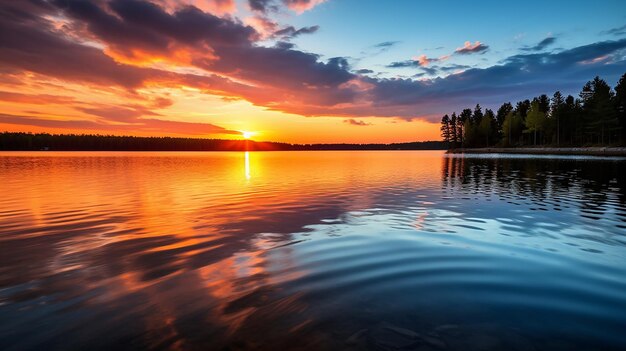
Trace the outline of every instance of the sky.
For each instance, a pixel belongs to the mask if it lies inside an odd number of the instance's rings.
[[[252,135],[252,139],[295,143],[344,142],[355,143],[439,140],[440,116],[478,104],[495,110],[504,102],[514,102],[542,94],[552,95],[556,90],[576,96],[585,82],[598,75],[613,86],[626,71],[626,7],[622,1],[528,1],[524,2],[480,1],[266,0],[0,0],[0,131],[195,137],[237,139]]]

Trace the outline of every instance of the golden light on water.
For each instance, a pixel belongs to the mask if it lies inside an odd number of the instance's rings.
[[[245,176],[248,181],[251,177],[250,170],[250,158],[249,153],[247,150],[245,153]]]

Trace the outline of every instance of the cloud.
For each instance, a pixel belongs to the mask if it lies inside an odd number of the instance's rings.
[[[110,43],[116,43],[121,40],[131,45],[144,44],[152,44],[161,45],[168,40],[176,40],[182,43],[193,44],[200,42],[216,43],[225,45],[242,44],[250,41],[256,33],[253,29],[230,19],[221,18],[192,6],[184,6],[171,14],[166,12],[161,8],[147,1],[135,0],[113,0],[109,2],[109,7],[121,20],[94,5],[86,6],[84,1],[78,0],[56,0],[64,9],[72,16],[87,23],[93,33]],[[111,37],[121,33],[126,34],[125,38]]]
[[[444,55],[437,58],[429,57],[425,55],[419,55],[421,56],[414,57],[410,60],[400,61],[393,62],[385,67],[393,68],[417,67],[421,69],[426,73],[430,75],[433,75],[437,73],[437,68],[433,67],[428,67],[431,63],[440,62],[448,60],[452,56],[448,55]]]
[[[278,41],[277,43],[276,41],[275,47],[282,50],[289,50],[295,48],[295,44],[289,42],[283,41]]]
[[[234,14],[237,10],[235,0],[197,0],[193,2],[195,6],[203,10],[216,14]]]
[[[373,116],[410,119],[423,118],[432,121],[439,113],[480,103],[489,106],[556,90],[575,92],[589,79],[597,75],[615,82],[626,66],[623,53],[626,48],[626,39],[600,42],[556,52],[527,52],[509,57],[494,66],[483,68],[437,64],[421,65],[419,60],[398,61],[388,67],[415,67],[420,79],[381,78],[351,71],[350,62],[344,56],[323,60],[320,55],[299,50],[294,46],[283,42],[271,47],[262,45],[260,32],[231,16],[219,17],[191,6],[167,10],[156,3],[139,0],[84,1],[56,0],[53,4],[46,2],[5,2],[0,4],[3,19],[0,23],[0,37],[0,77],[4,83],[16,78],[16,73],[44,77],[67,84],[76,83],[87,89],[105,90],[112,94],[140,95],[142,91],[159,88],[178,89],[184,88],[229,99],[242,99],[267,109],[305,116],[329,116],[351,119]],[[165,131],[169,125],[176,130],[194,134],[196,125],[154,118],[157,103],[164,106],[171,102],[163,101],[141,107],[126,102],[119,105],[91,105],[73,101],[70,106],[88,115],[82,120],[48,122],[70,128],[97,128],[114,130],[113,125],[124,125],[118,130]],[[46,119],[22,116],[20,124],[43,125]],[[485,52],[487,45],[476,42],[461,49]],[[424,78],[437,72],[461,71],[445,77]],[[218,131],[220,127],[201,125],[197,129]],[[6,99],[23,99],[27,97],[4,95]],[[54,22],[54,18],[63,18],[63,25]]]
[[[170,12],[175,11],[183,7],[189,6],[191,5],[200,9],[203,11],[219,15],[233,15],[237,10],[236,0],[152,0],[150,1]],[[42,0],[34,0],[39,2]]]
[[[361,59],[367,57],[372,57],[377,56],[383,53],[388,51],[392,48],[400,43],[399,41],[385,41],[369,46],[363,50],[360,54],[362,56]]]
[[[116,63],[113,59],[103,54],[99,49],[72,42],[52,32],[35,28],[27,25],[12,23],[9,19],[0,23],[0,32],[13,34],[0,37],[0,61],[7,67],[19,70],[24,70],[69,80],[82,81],[106,85],[113,84],[131,88],[139,86],[149,77],[157,74],[153,71],[148,69],[138,69]]]
[[[12,92],[0,91],[0,101],[4,101],[8,102],[30,104],[46,105],[53,104],[67,104],[71,103],[75,101],[72,97],[61,96],[46,94],[27,94]]]
[[[327,90],[338,90],[337,86],[352,79],[353,75],[333,62],[326,64],[318,61],[318,56],[294,50],[284,45],[272,48],[256,46],[252,40],[256,32],[251,28],[230,20],[217,17],[188,8],[169,14],[155,8],[153,4],[134,0],[119,5],[141,10],[142,16],[135,16],[133,11],[117,8],[119,17],[112,17],[93,4],[71,1],[64,2],[64,8],[89,30],[84,36],[93,37],[111,47],[133,53],[151,46],[167,51],[170,46],[181,46],[202,41],[210,42],[212,51],[220,57],[219,61],[201,56],[193,58],[191,64],[207,71],[220,73],[221,77],[207,73],[201,76],[176,74],[155,69],[136,67],[118,63],[99,49],[67,40],[61,33],[55,33],[42,22],[42,26],[26,25],[20,22],[3,21],[0,26],[4,32],[16,33],[16,37],[1,37],[0,61],[11,67],[60,78],[105,85],[113,84],[131,88],[138,88],[150,82],[173,85],[182,84],[200,85],[204,89],[233,93],[232,87],[247,95],[253,90],[264,91],[251,100],[260,103],[269,103],[268,99],[278,99],[293,95],[293,89],[318,86]],[[114,35],[103,29],[111,29],[115,32],[127,27],[144,34]],[[230,76],[238,80],[254,82],[255,86],[236,83],[225,77]],[[350,91],[333,93],[335,99],[349,96]],[[180,29],[175,24],[187,18],[186,29]],[[200,36],[197,31],[207,32],[207,36]],[[169,42],[161,46],[153,43]],[[29,22],[37,18],[28,18]]]
[[[378,48],[382,48],[387,49],[392,47],[398,44],[400,42],[398,41],[386,41],[384,42],[383,42],[373,45],[373,47]]]
[[[567,91],[575,94],[585,81],[596,75],[601,75],[610,81],[615,80],[624,72],[626,61],[619,53],[626,49],[626,39],[622,40],[601,42],[562,51],[558,53],[540,53],[516,55],[506,59],[502,64],[485,68],[475,68],[443,78],[437,78],[426,81],[417,81],[390,79],[379,80],[376,85],[374,101],[385,101],[385,106],[395,106],[398,110],[401,105],[412,106],[423,114],[436,113],[443,105],[463,107],[478,103],[495,106],[503,101],[520,99],[547,92],[558,90]],[[607,55],[613,58],[589,64],[584,63]],[[379,112],[374,114],[380,116],[383,112]]]
[[[278,4],[280,2],[282,6],[299,14],[311,9],[320,4],[326,2],[326,0],[248,0],[248,5],[250,9],[256,12],[266,14],[270,12],[278,12],[280,8]]]
[[[609,60],[613,57],[610,55],[604,55],[586,60],[581,61],[578,63],[585,65],[590,65],[604,62]]]
[[[536,53],[511,56],[498,65],[485,68],[474,68],[442,78],[416,80],[391,78],[387,79],[363,78],[364,82],[371,84],[371,89],[366,91],[368,103],[346,106],[340,109],[320,106],[313,114],[297,108],[291,109],[292,113],[297,111],[306,115],[329,115],[350,117],[369,116],[385,116],[412,119],[420,117],[436,123],[436,116],[442,112],[442,107],[445,106],[445,111],[463,108],[477,103],[495,108],[504,101],[516,101],[544,93],[560,90],[567,93],[576,94],[584,83],[595,75],[599,75],[610,81],[616,81],[624,71],[626,63],[619,53],[626,49],[626,39],[616,41],[608,41],[591,44],[555,53]],[[612,56],[611,60],[590,64],[582,64],[588,60],[606,55]]]
[[[110,124],[87,120],[82,119],[78,120],[63,120],[6,114],[0,114],[0,124],[6,124],[23,125],[50,128],[78,129],[99,132],[133,132],[137,131],[180,134],[183,135],[195,135],[197,136],[215,134],[225,134],[240,135],[241,132],[227,129],[208,123],[184,122],[156,119],[138,119],[137,123],[129,124]]]
[[[419,61],[413,60],[406,60],[404,61],[396,61],[386,65],[386,67],[391,68],[396,68],[415,67],[419,67],[420,65]]]
[[[526,51],[541,51],[543,50],[547,47],[555,43],[556,42],[556,38],[551,36],[545,38],[535,45],[530,47],[526,46],[526,47],[521,48],[521,50]]]
[[[600,34],[607,34],[611,35],[620,36],[626,34],[626,25],[622,25],[624,26],[614,28],[604,31],[600,32]]]
[[[455,50],[455,53],[458,54],[464,55],[478,53],[482,53],[486,52],[489,48],[489,46],[484,44],[479,41],[476,41],[473,45],[470,41],[466,41],[463,47],[460,47]]]
[[[68,81],[78,82],[106,87],[111,86],[118,86],[128,89],[136,89],[151,83],[157,83],[167,86],[178,86],[188,84],[194,84],[202,87],[208,91],[214,88],[218,91],[242,86],[227,79],[209,74],[201,76],[186,74],[176,74],[171,72],[150,68],[136,67],[119,63],[103,53],[100,49],[70,41],[60,34],[52,31],[48,28],[35,25],[28,25],[29,21],[22,21],[8,20],[0,22],[0,32],[14,34],[0,37],[0,62],[4,67],[20,71],[31,72]],[[25,20],[33,20],[28,16]]]
[[[277,11],[278,7],[275,5],[273,0],[248,0],[248,4],[251,9],[258,12],[265,13],[272,11]]]
[[[413,58],[413,61],[417,61],[420,66],[424,67],[428,66],[431,63],[445,61],[447,60],[452,56],[448,55],[444,55],[437,58],[432,58],[425,55],[421,55]]]
[[[418,68],[426,74],[430,75],[434,75],[438,72],[436,67],[428,67],[429,63],[438,61],[440,59],[432,58],[434,59],[428,58],[424,55],[410,60],[392,62],[385,67],[392,68],[402,68],[413,67]]]
[[[215,5],[218,9],[218,11],[222,11],[230,13],[232,13],[236,11],[236,5],[234,0],[209,0],[205,2],[207,2]]]
[[[315,26],[303,27],[296,30],[294,26],[289,26],[275,32],[274,31],[274,36],[283,38],[284,39],[291,39],[303,34],[312,34],[318,31],[320,27],[317,25],[313,25]]]
[[[113,17],[93,3],[67,1],[62,4],[73,26],[80,30],[82,36],[97,41],[105,46],[106,50],[74,41],[55,29],[46,19],[33,12],[25,12],[0,23],[1,32],[15,34],[11,36],[0,36],[0,62],[5,69],[34,73],[67,81],[104,87],[117,86],[132,90],[148,86],[174,87],[191,86],[205,93],[245,99],[256,105],[288,109],[290,105],[314,106],[325,105],[331,106],[354,101],[361,87],[355,75],[349,71],[347,60],[337,57],[321,63],[318,55],[294,50],[293,46],[279,45],[272,47],[257,46],[253,40],[256,32],[252,28],[227,18],[220,18],[188,8],[170,13],[164,12],[153,4],[134,0],[122,5],[142,10],[143,16],[136,16],[129,10],[118,9],[118,16]],[[109,48],[115,48],[133,54],[146,48],[162,50],[167,56],[170,46],[182,47],[187,46],[197,47],[195,43],[207,41],[219,59],[192,56],[191,65],[205,72],[201,74],[187,74],[146,67],[141,63],[118,62],[110,56]],[[188,17],[190,27],[211,32],[205,37],[199,37],[196,31],[182,30],[171,24]],[[111,27],[114,32],[129,27],[137,32],[121,38],[103,30]],[[162,42],[167,44],[153,45]]]
[[[360,69],[356,71],[356,73],[361,74],[367,74],[374,73],[374,71],[370,69]]]
[[[467,65],[453,64],[449,64],[451,65],[436,67],[440,70],[445,72],[452,71],[464,70],[465,69],[471,68],[471,66]]]
[[[401,42],[398,41],[384,41],[386,42],[382,42],[378,43],[366,48],[365,50],[361,52],[361,55],[365,57],[373,57],[381,54],[388,51],[395,46]]]
[[[429,58],[424,55],[422,55],[411,60],[394,62],[386,66],[390,68],[395,68],[414,67],[419,69],[423,71],[423,72],[414,75],[414,77],[421,77],[425,75],[435,76],[440,71],[446,72],[453,71],[457,71],[469,68],[471,67],[467,65],[451,64],[447,66],[429,66],[430,63],[436,62],[440,62],[448,59],[449,56],[445,56],[438,58]]]
[[[429,75],[436,75],[438,72],[438,68],[436,67],[432,67],[420,66],[421,71],[422,70]]]
[[[361,120],[357,120],[350,118],[352,119],[347,119],[343,121],[345,123],[356,126],[369,126],[373,124],[371,123],[367,123]]]
[[[246,19],[246,23],[253,27],[260,35],[263,38],[270,38],[278,28],[279,24],[271,19],[265,16],[261,15],[257,15]]]
[[[430,58],[429,58],[425,55],[421,55],[415,59],[419,64],[421,66],[428,66],[431,62],[436,61],[436,59]]]
[[[89,107],[74,107],[78,110],[90,115],[101,117],[107,121],[124,122],[129,123],[137,121],[139,117],[146,116],[158,116],[160,115],[142,106],[125,107],[119,106],[101,106]]]
[[[283,4],[288,8],[298,13],[302,13],[313,8],[314,7],[323,3],[327,0],[282,0]]]

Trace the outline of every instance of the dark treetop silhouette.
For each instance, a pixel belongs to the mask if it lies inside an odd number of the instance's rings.
[[[448,143],[449,148],[466,147],[470,148],[495,146],[514,147],[529,145],[576,146],[585,146],[598,145],[605,146],[626,145],[626,74],[624,74],[617,84],[614,90],[603,80],[597,77],[585,84],[577,99],[570,95],[565,97],[558,91],[550,98],[544,94],[529,100],[518,101],[514,108],[510,102],[503,103],[496,113],[487,108],[484,113],[478,103],[474,109],[464,109],[460,114],[444,115],[441,121],[442,138]]]
[[[259,142],[248,140],[231,140],[188,138],[156,137],[115,136],[107,135],[76,135],[72,134],[64,135],[40,133],[41,134],[0,132],[0,150],[37,150],[84,151],[287,151],[310,150],[445,150],[445,143],[441,141],[409,142],[405,143],[379,144],[293,144],[274,142]]]

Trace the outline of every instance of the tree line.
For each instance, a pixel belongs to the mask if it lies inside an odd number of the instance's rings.
[[[478,103],[474,109],[463,109],[458,115],[455,111],[451,116],[444,115],[441,120],[441,136],[450,148],[466,147],[470,148],[495,146],[510,147],[534,145],[557,146],[626,145],[626,72],[613,89],[601,77],[596,77],[584,85],[577,99],[571,95],[565,97],[559,90],[549,97],[545,94],[518,102],[514,105],[509,102],[503,103],[495,112],[490,109],[483,110]]]
[[[443,141],[434,141],[382,144],[294,144],[275,142],[260,142],[249,140],[233,140],[190,138],[118,136],[107,135],[28,133],[20,132],[5,132],[0,134],[0,150],[46,150],[69,151],[282,151],[327,150],[442,150],[447,147]]]

